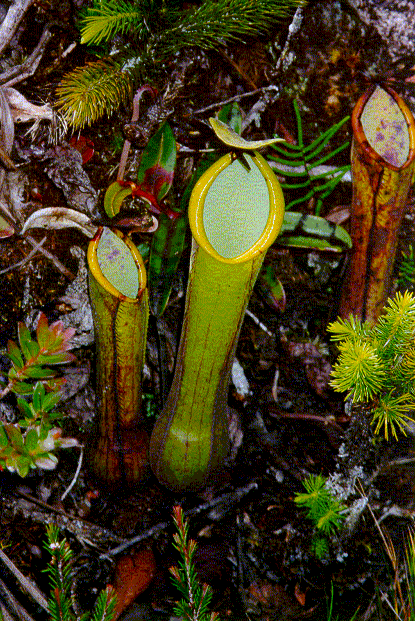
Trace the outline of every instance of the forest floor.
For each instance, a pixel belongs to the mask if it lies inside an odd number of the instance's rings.
[[[0,480],[0,546],[19,570],[47,595],[45,524],[56,523],[74,551],[73,594],[77,609],[89,610],[99,590],[109,583],[122,584],[129,593],[122,595],[130,604],[149,574],[152,582],[129,609],[124,619],[172,620],[176,594],[167,569],[179,561],[173,546],[172,506],[181,505],[190,522],[190,532],[198,544],[195,562],[200,580],[213,587],[212,609],[231,621],[282,621],[292,619],[386,620],[399,618],[393,610],[397,578],[405,592],[405,546],[415,510],[415,459],[413,434],[399,435],[398,441],[374,438],[369,419],[349,414],[342,395],[334,393],[328,384],[337,353],[325,329],[336,317],[348,254],[280,246],[277,241],[268,252],[266,262],[273,265],[287,295],[283,313],[271,308],[255,289],[241,332],[236,354],[249,390],[230,384],[232,454],[219,478],[200,493],[176,494],[165,489],[152,475],[138,490],[113,491],[96,482],[85,458],[69,492],[64,496],[79,466],[79,447],[61,451],[55,470],[33,470],[24,478],[3,470]],[[180,193],[211,133],[207,120],[233,97],[242,110],[246,139],[263,139],[277,133],[293,143],[298,138],[293,99],[299,103],[305,145],[351,113],[358,99],[372,82],[389,82],[415,113],[414,75],[405,59],[388,55],[388,45],[374,28],[364,24],[346,2],[312,2],[304,9],[299,30],[289,39],[289,20],[268,40],[251,40],[204,53],[192,48],[171,60],[170,72],[189,65],[192,72],[168,119],[182,148],[173,192]],[[5,353],[8,339],[16,339],[18,320],[32,328],[40,310],[49,318],[76,328],[76,361],[65,371],[64,432],[87,448],[95,421],[95,349],[86,291],[85,256],[88,240],[75,229],[30,231],[31,240],[17,234],[0,240],[0,375],[9,368]],[[82,191],[71,161],[79,162],[68,133],[57,146],[47,144],[48,121],[42,120],[40,133],[27,133],[28,123],[16,123],[12,157],[17,170],[5,172],[3,197],[17,192],[22,212],[15,215],[20,223],[41,207],[76,205],[77,201],[97,200],[98,210],[118,163],[130,110],[122,108],[111,117],[84,128],[77,138],[93,149],[93,157],[81,164],[87,180]],[[330,534],[327,553],[319,559],[313,552],[314,526],[293,498],[304,490],[302,482],[310,474],[322,474],[338,484],[349,516],[346,527]],[[54,93],[62,75],[94,57],[80,45],[60,61],[60,53],[76,38],[74,6],[64,4],[68,26],[52,41],[35,74],[14,85],[33,104],[54,103]],[[188,243],[175,277],[170,301],[162,320],[169,353],[168,374],[172,372],[180,331],[190,250]],[[144,387],[147,409],[145,425],[150,434],[160,402],[157,339],[150,327]],[[348,228],[352,196],[351,182],[346,178],[322,203],[320,214]],[[0,562],[0,601],[4,601],[4,584],[35,620],[47,614],[31,601],[12,573]],[[29,49],[43,28],[46,8],[32,7],[22,23]],[[396,256],[408,250],[414,233],[414,203],[410,196]],[[351,125],[347,121],[329,144],[331,150],[351,139]],[[379,529],[395,548],[398,559],[395,572]],[[7,398],[1,416],[9,421],[17,407],[14,398]],[[293,208],[306,214],[315,214],[314,198]],[[337,166],[349,164],[351,150],[345,149],[332,162]],[[136,245],[149,241],[151,234],[132,233]],[[143,147],[132,142],[132,169]],[[50,254],[31,253],[34,239]],[[141,113],[145,119],[151,101],[145,94]],[[396,266],[392,291],[399,287]],[[165,85],[162,80],[156,85],[161,94]],[[154,559],[141,554],[151,549]]]

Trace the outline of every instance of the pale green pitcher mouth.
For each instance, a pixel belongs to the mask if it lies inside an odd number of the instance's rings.
[[[272,170],[260,154],[255,152],[251,155],[246,153],[242,155],[246,163],[246,167],[230,154],[224,156],[204,173],[195,186],[189,204],[189,223],[194,238],[199,245],[215,259],[228,263],[241,263],[264,253],[275,240],[281,227],[284,214],[284,200],[281,188]]]

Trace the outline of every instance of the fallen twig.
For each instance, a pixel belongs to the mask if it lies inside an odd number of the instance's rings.
[[[28,58],[21,65],[17,65],[7,70],[2,74],[0,74],[0,82],[5,86],[9,87],[26,79],[34,74],[39,64],[42,59],[47,45],[53,35],[50,30],[50,24],[47,24],[44,29],[37,45]]]
[[[268,85],[270,86],[260,88],[252,91],[235,96],[223,101],[212,104],[204,108],[192,112],[192,114],[201,114],[215,109],[220,108],[229,103],[236,101],[261,93],[274,90],[278,90],[278,87],[274,85]]]
[[[24,15],[32,4],[33,4],[34,0],[15,0],[15,2],[10,6],[6,15],[0,27],[0,55],[10,43],[14,36]]]
[[[34,621],[32,617],[29,615],[25,609],[17,600],[2,580],[0,580],[0,609],[3,621],[13,621],[17,618],[22,621]]]
[[[63,510],[54,507],[28,494],[19,491],[15,493],[28,502],[24,503],[18,498],[2,498],[3,505],[10,508],[14,512],[19,511],[23,516],[32,520],[38,523],[46,524],[52,522],[60,528],[68,531],[81,541],[91,542],[91,546],[97,547],[99,546],[104,547],[125,542],[125,538],[119,536],[109,530],[91,523],[78,516],[70,515]]]
[[[30,579],[26,578],[9,558],[0,548],[0,559],[14,575],[18,580],[20,584],[23,588],[44,610],[48,611],[48,604],[46,599],[38,588]]]
[[[42,247],[38,249],[46,258],[52,261],[52,262],[59,271],[69,279],[72,281],[77,277],[69,270],[51,253],[47,250]],[[29,236],[25,236],[25,238],[33,247],[37,247],[37,242],[33,237]]]
[[[83,458],[83,448],[81,445],[80,450],[80,454],[76,471],[74,476],[69,486],[68,487],[61,496],[61,501],[63,501],[75,484],[77,480],[82,466]]]
[[[242,498],[253,490],[258,488],[257,482],[250,482],[247,486],[236,489],[232,492],[224,494],[192,509],[184,512],[186,518],[192,517],[200,513],[211,510],[222,504],[232,505],[238,503]],[[104,559],[117,555],[140,542],[160,534],[162,532],[171,526],[171,522],[162,522],[150,528],[122,544],[111,550],[106,554],[102,554],[99,558]]]

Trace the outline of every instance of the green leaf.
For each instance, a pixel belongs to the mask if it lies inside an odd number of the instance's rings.
[[[341,318],[327,325],[327,331],[332,333],[331,340],[336,341],[341,341],[347,339],[357,339],[366,340],[373,337],[373,332],[369,323],[367,322],[362,323],[362,321],[351,314],[349,318],[344,320]]]
[[[107,59],[105,61],[101,60],[91,63],[84,67],[79,67],[70,73],[65,75],[56,91],[58,98],[57,104],[60,113],[74,129],[79,129],[95,121],[105,114],[110,115],[122,105],[127,103],[131,99],[133,92],[133,79],[130,74],[122,70],[121,66],[111,60]]]
[[[290,211],[295,205],[306,202],[313,197],[316,197],[315,215],[319,215],[324,200],[334,189],[350,168],[349,164],[335,168],[329,173],[316,174],[312,172],[324,163],[349,147],[349,142],[344,143],[324,156],[317,158],[319,154],[327,145],[330,140],[350,118],[346,117],[322,133],[309,145],[305,146],[303,140],[303,133],[301,117],[297,102],[293,101],[294,109],[297,121],[297,145],[286,143],[282,145],[272,145],[273,150],[280,154],[276,157],[270,156],[283,169],[274,168],[274,172],[284,177],[292,177],[301,178],[302,181],[295,183],[281,183],[282,190],[288,190],[286,210]],[[309,191],[299,198],[289,201],[289,189],[309,188]],[[318,186],[315,182],[323,178],[326,182]]]
[[[8,437],[4,428],[3,424],[0,424],[0,448],[5,448],[9,443]]]
[[[277,241],[279,245],[328,250],[334,252],[341,252],[352,247],[352,241],[349,235],[345,229],[328,221],[324,218],[304,214],[295,212],[285,212],[282,226]]]
[[[56,338],[55,333],[50,329],[46,315],[44,313],[40,313],[38,319],[36,331],[37,341],[39,346],[41,350],[47,351],[50,347],[54,345]]]
[[[25,394],[31,394],[33,391],[33,385],[29,383],[21,381],[19,381],[14,383],[13,388],[13,392],[15,393],[24,395]]]
[[[160,317],[164,311],[168,302],[173,284],[173,278],[176,271],[185,246],[185,240],[187,228],[187,214],[180,214],[174,221],[164,214],[160,214],[159,223],[158,228],[153,235],[150,254],[149,265],[149,279],[150,307],[152,312],[156,317]]]
[[[218,120],[224,123],[228,126],[235,132],[240,135],[242,131],[242,117],[240,108],[238,102],[232,102],[227,104],[221,108],[218,114]]]
[[[42,405],[42,409],[44,412],[48,412],[54,408],[60,400],[62,396],[60,392],[51,392],[53,393],[49,393],[43,398]]]
[[[263,266],[259,274],[256,286],[260,294],[273,309],[279,312],[284,312],[286,304],[286,295],[283,286],[277,276],[276,271],[273,265],[269,264]]]
[[[284,138],[274,138],[256,141],[248,141],[243,138],[227,125],[218,119],[212,117],[209,118],[209,122],[218,139],[227,146],[237,149],[248,150],[256,150],[273,144],[277,142],[283,142]]]
[[[8,237],[10,237],[14,235],[15,231],[12,225],[10,225],[0,214],[0,239],[4,239]]]
[[[27,367],[24,372],[24,376],[28,378],[37,379],[41,379],[54,377],[56,373],[53,370],[33,365],[34,366]]]
[[[26,455],[19,455],[16,459],[15,466],[16,464],[16,469],[18,473],[22,478],[26,477],[30,469],[31,461],[30,457]]]
[[[156,133],[151,137],[144,150],[141,158],[137,176],[137,182],[140,189],[153,195],[158,203],[166,195],[172,185],[176,160],[176,142],[172,131],[168,123],[164,123]]]
[[[340,355],[338,360],[333,367],[331,385],[335,391],[340,392],[348,391],[348,397],[352,398],[354,402],[368,401],[380,394],[385,384],[387,377],[384,366],[377,352],[376,348],[369,343],[353,340],[346,340],[339,343]]]
[[[44,386],[41,382],[37,382],[34,388],[33,395],[33,407],[36,412],[40,411],[42,408],[42,402],[45,396],[45,390]]]
[[[85,15],[82,20],[81,33],[81,44],[95,45],[113,38],[115,34],[123,33],[131,29],[139,20],[143,18],[143,12],[139,5],[127,3],[122,0],[106,0],[105,3],[95,2],[92,8],[88,8]]]
[[[41,364],[54,365],[68,363],[76,360],[76,356],[68,352],[56,354],[40,354],[37,361]]]
[[[23,450],[24,446],[23,438],[19,427],[12,424],[4,424],[4,428],[6,432],[9,439],[11,445],[15,448],[19,450]]]
[[[15,342],[9,339],[7,346],[7,352],[9,357],[13,364],[18,371],[24,367],[24,362],[20,350]]]
[[[22,415],[27,419],[33,419],[34,417],[34,412],[31,406],[25,399],[19,398],[17,400],[17,404]]]
[[[40,349],[38,345],[35,341],[31,340],[29,341],[28,341],[27,345],[31,355],[31,358],[34,359],[38,356]]]
[[[31,349],[30,349],[29,344],[32,340],[31,337],[30,332],[27,327],[23,322],[19,322],[18,327],[18,333],[19,343],[24,356],[25,356],[26,360],[30,360],[32,357]]]
[[[38,445],[39,441],[39,436],[36,429],[30,429],[27,433],[27,434],[25,438],[25,445],[26,449],[30,452],[35,451]]]

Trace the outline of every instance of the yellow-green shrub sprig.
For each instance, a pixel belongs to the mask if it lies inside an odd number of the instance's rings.
[[[413,420],[409,413],[415,409],[415,295],[407,290],[403,293],[397,293],[393,299],[389,299],[378,322],[372,327],[351,316],[347,321],[340,319],[328,325],[328,331],[332,333],[332,340],[337,341],[340,355],[333,368],[331,385],[337,392],[346,392],[353,402],[371,403],[373,415],[372,423],[375,427],[375,433],[379,433],[383,427],[386,440],[390,434],[396,438],[398,429],[405,434],[405,428]]]

